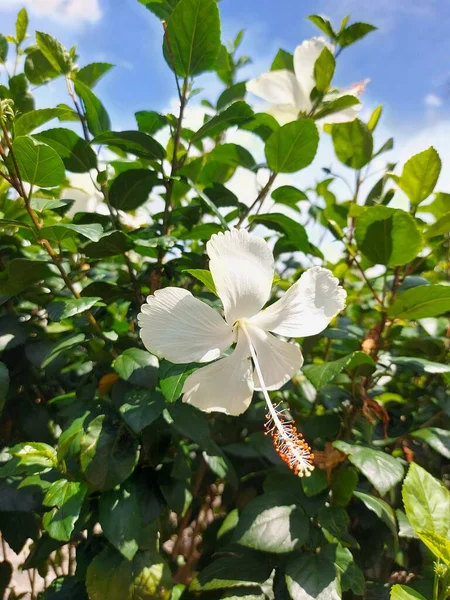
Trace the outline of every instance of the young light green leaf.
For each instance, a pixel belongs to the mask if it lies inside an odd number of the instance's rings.
[[[415,590],[405,585],[396,584],[391,588],[390,600],[426,600],[424,596]]]
[[[334,124],[331,131],[334,148],[337,157],[343,164],[354,169],[360,169],[366,165],[371,159],[373,150],[373,140],[372,135],[366,124],[356,118],[353,122]]]
[[[62,74],[68,74],[71,70],[73,65],[71,56],[58,40],[47,33],[36,31],[36,41],[40,50],[55,71]]]
[[[83,483],[75,481],[68,481],[65,479],[61,479],[54,482],[48,489],[43,501],[44,506],[50,507],[52,510],[46,513],[43,518],[43,525],[48,534],[54,539],[67,542],[69,541],[82,507],[87,490],[87,486]]]
[[[408,196],[412,205],[417,206],[432,193],[436,185],[441,169],[441,160],[436,150],[431,146],[426,150],[413,156],[406,163],[400,177],[395,177],[395,180],[399,186]]]
[[[334,56],[330,50],[325,46],[314,64],[314,75],[316,83],[316,87],[318,91],[323,93],[327,91],[331,83],[334,74],[336,63]]]
[[[206,269],[187,269],[183,271],[188,273],[203,283],[208,290],[217,295],[217,291],[210,271]]]
[[[28,15],[26,9],[22,8],[18,13],[16,21],[16,41],[20,44],[25,40],[27,32],[28,26]]]
[[[450,286],[435,284],[431,285],[420,285],[409,289],[398,295],[393,304],[389,307],[388,314],[389,318],[398,318],[414,320],[442,315],[450,311]]]
[[[85,112],[87,126],[92,135],[97,136],[111,129],[111,125],[109,116],[104,106],[98,98],[85,83],[76,79],[74,85],[76,93],[82,101]]]

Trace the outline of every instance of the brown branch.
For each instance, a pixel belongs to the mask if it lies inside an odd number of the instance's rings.
[[[258,203],[262,204],[270,190],[272,185],[277,177],[278,173],[272,172],[267,182],[263,187],[258,194],[256,198],[245,213],[241,216],[236,226],[236,229],[240,227],[245,219],[249,216],[252,210],[256,207]]]

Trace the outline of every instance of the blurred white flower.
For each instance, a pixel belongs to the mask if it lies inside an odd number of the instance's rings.
[[[234,350],[228,355],[205,367],[199,368],[186,379],[183,388],[183,400],[207,412],[216,411],[237,416],[248,409],[254,390],[262,390],[269,409],[267,429],[273,437],[277,451],[293,470],[300,474],[307,474],[312,470],[310,450],[290,421],[272,405],[267,390],[276,390],[294,376],[304,363],[299,346],[279,339],[273,333],[288,337],[302,337],[315,335],[322,331],[336,314],[344,308],[346,294],[330,271],[320,267],[311,268],[276,302],[262,310],[269,299],[274,273],[274,257],[271,249],[264,239],[252,236],[245,230],[234,230],[214,235],[207,244],[211,272],[218,295],[223,303],[225,320],[211,307],[196,298],[187,290],[175,287],[164,288],[149,296],[138,317],[142,341],[149,351],[174,363],[207,362],[216,360],[236,342]]]
[[[316,84],[314,74],[314,66],[316,61],[325,47],[331,48],[325,38],[317,37],[305,41],[294,50],[294,73],[286,69],[271,71],[247,82],[247,90],[270,103],[270,106],[266,112],[273,115],[281,125],[298,119],[300,113],[309,114],[314,106],[310,98],[311,93]],[[335,123],[353,121],[361,109],[361,104],[357,104],[330,115],[317,122]],[[345,90],[336,90],[324,96],[323,101],[328,102],[344,95],[352,95],[359,98],[368,80],[362,83],[356,84]]]

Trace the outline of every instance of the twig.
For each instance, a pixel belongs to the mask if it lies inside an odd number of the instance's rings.
[[[277,177],[278,173],[272,172],[267,182],[263,187],[258,194],[256,198],[245,213],[241,216],[235,228],[239,228],[246,218],[247,218],[258,203],[262,203],[265,199],[270,190],[272,185]]]

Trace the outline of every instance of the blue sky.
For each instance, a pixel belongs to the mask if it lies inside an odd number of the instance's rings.
[[[314,26],[305,19],[307,15],[316,13],[329,15],[336,23],[349,12],[354,20],[366,20],[378,26],[379,30],[343,53],[338,64],[337,83],[343,85],[370,78],[365,100],[374,105],[381,103],[385,105],[385,115],[395,127],[401,129],[413,122],[420,127],[431,118],[441,118],[449,114],[450,78],[450,2],[445,0],[275,0],[221,0],[220,5],[223,24],[223,39],[231,38],[242,28],[248,30],[242,49],[254,59],[254,65],[243,74],[253,76],[268,68],[278,46],[292,51],[302,40],[316,34]],[[98,86],[98,92],[109,109],[116,127],[131,126],[133,112],[143,109],[166,109],[174,95],[174,84],[160,52],[162,29],[157,19],[135,0],[0,0],[0,31],[5,34],[13,31],[16,11],[24,4],[29,9],[31,30],[40,29],[57,36],[68,46],[77,44],[81,65],[94,60],[105,60],[116,64],[116,69]],[[219,89],[212,77],[202,78],[212,97]],[[47,98],[46,93],[38,93],[38,101],[41,106]],[[52,96],[60,94],[58,88],[52,90]]]

